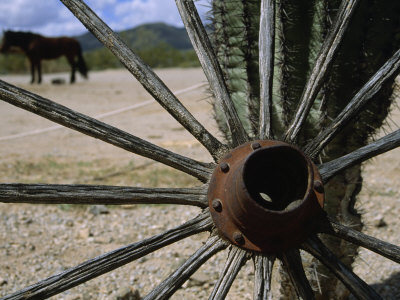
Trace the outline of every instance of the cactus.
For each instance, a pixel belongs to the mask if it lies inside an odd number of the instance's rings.
[[[228,89],[236,109],[243,124],[248,133],[254,133],[254,129],[256,128],[255,119],[258,114],[254,115],[258,108],[259,83],[258,68],[258,35],[259,13],[253,13],[260,11],[260,1],[251,0],[249,1],[213,1],[212,4],[213,28],[214,26],[213,36],[214,48],[217,54],[222,69],[227,80]],[[214,105],[217,122],[226,138],[229,139],[227,128],[223,120],[222,112]]]
[[[399,28],[400,2],[389,0],[360,0],[330,72],[313,106],[299,137],[297,144],[303,146],[328,124],[345,106],[352,97],[373,74],[400,46]],[[273,131],[275,138],[279,139],[292,118],[317,54],[331,26],[340,3],[340,0],[276,0],[274,92],[273,101]],[[214,0],[210,3],[213,28],[212,37],[214,48],[228,85],[231,96],[245,129],[251,137],[257,138],[259,106],[258,39],[260,0]],[[393,98],[394,77],[375,97],[376,101],[371,101],[367,109],[328,145],[318,157],[316,162],[324,162],[341,156],[368,143],[376,131],[383,123],[389,111]],[[336,216],[341,222],[352,225],[360,231],[362,228],[361,217],[354,207],[357,195],[362,187],[361,165],[353,167],[338,175],[326,186],[326,209],[331,216]],[[322,288],[320,299],[345,299],[349,293],[341,284],[329,277],[329,273],[319,265],[316,272],[324,275],[317,279]],[[356,248],[342,241],[331,239],[328,243],[344,261],[348,265],[352,264],[357,252]],[[229,134],[218,106],[214,106],[216,121],[229,142]],[[287,280],[282,279],[283,293],[291,297],[286,287]]]

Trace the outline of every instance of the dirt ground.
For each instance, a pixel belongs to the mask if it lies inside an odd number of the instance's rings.
[[[10,205],[0,204],[0,297],[5,295],[98,255],[163,231],[193,217],[199,211],[195,208],[162,206],[95,207],[59,205],[55,206]],[[75,183],[162,187],[199,185],[194,179],[179,172],[68,129],[54,127],[54,123],[0,101],[0,183]],[[117,127],[165,148],[201,161],[210,162],[211,158],[201,145],[158,105],[126,70],[109,70],[91,73],[88,81],[80,79],[75,85],[64,84],[58,85],[50,84],[53,78],[64,78],[68,83],[68,74],[45,75],[43,85],[29,85],[29,76],[0,76],[0,79],[24,88],[87,115],[100,118],[104,122]],[[198,248],[206,238],[206,233],[175,244],[117,270],[106,274],[83,285],[54,297],[56,299],[116,299],[128,290],[134,290],[144,296]],[[366,233],[398,245],[400,244],[400,200],[398,186],[400,175],[400,148],[365,163],[364,185],[358,206],[362,213]],[[156,72],[196,118],[211,132],[220,138],[211,111],[210,99],[205,91],[205,77],[200,69],[166,69]],[[400,299],[400,266],[367,250],[361,250],[355,265],[355,272],[384,295],[386,299]],[[225,251],[204,266],[179,290],[173,299],[206,299],[216,281],[226,256]],[[252,299],[252,266],[245,266],[227,299]],[[396,108],[391,115],[392,130],[399,128],[400,112]],[[101,115],[112,112],[107,116]]]

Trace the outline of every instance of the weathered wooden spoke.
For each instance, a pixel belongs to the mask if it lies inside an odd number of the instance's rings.
[[[400,263],[400,247],[386,242],[367,235],[343,225],[339,223],[332,219],[328,219],[326,222],[322,223],[322,232],[338,237],[362,247],[366,248],[389,259],[398,263]]]
[[[286,271],[288,273],[292,283],[294,286],[298,297],[305,300],[310,299],[315,299],[314,293],[306,276],[303,268],[302,261],[299,250],[293,249],[294,250],[289,250],[282,254],[282,261]]]
[[[210,230],[212,226],[212,221],[207,210],[195,218],[178,227],[167,231],[163,233],[130,245],[118,249],[103,255],[87,261],[77,266],[55,275],[3,298],[4,300],[31,299],[45,299],[78,285],[96,277],[106,273],[135,260],[159,249],[194,234],[205,231]]]
[[[260,83],[260,109],[259,132],[260,139],[265,139],[272,138],[271,126],[272,110],[273,77],[274,65],[275,17],[275,0],[262,0],[261,3],[260,29],[259,36],[259,61]]]
[[[142,300],[169,299],[182,284],[202,265],[211,257],[218,252],[223,249],[227,247],[227,242],[221,239],[217,236],[211,236],[201,248],[197,251],[182,265],[173,273]]]
[[[322,178],[325,183],[336,174],[341,171],[347,168],[371,158],[400,146],[400,128],[394,132],[378,140],[356,150],[346,155],[323,164],[319,166],[319,170]]]
[[[225,153],[227,147],[222,144],[203,127],[182,104],[156,74],[124,43],[120,37],[110,29],[83,1],[77,0],[61,0],[68,8],[97,38],[101,42],[109,49],[136,78],[142,85],[154,98],[158,102],[183,126],[201,143],[204,145],[216,160]]]
[[[369,80],[352,99],[339,115],[332,122],[328,127],[318,134],[316,138],[305,147],[304,151],[312,157],[316,157],[319,153],[335,136],[338,133],[354,118],[358,115],[361,110],[376,93],[381,89],[383,85],[395,75],[398,74],[400,67],[400,49],[369,79]]]
[[[275,257],[258,254],[254,257],[255,280],[254,287],[253,300],[266,300],[270,299],[271,288],[272,270],[275,259]]]
[[[206,187],[190,188],[149,188],[99,185],[77,185],[45,184],[20,184],[0,184],[0,202],[9,203],[53,204],[100,204],[113,205],[136,204],[170,204],[191,205],[203,208],[207,207],[207,201],[206,197],[207,191]]]
[[[232,135],[232,138],[234,145],[238,145],[248,141],[248,136],[240,120],[230,96],[224,80],[224,77],[213,49],[195,6],[192,0],[176,0],[176,3],[187,31],[209,83],[216,100],[224,111],[228,126]]]
[[[352,293],[359,299],[382,299],[375,291],[374,289],[367,284],[337,259],[333,253],[316,237],[310,238],[303,244],[303,248],[312,255],[320,261],[335,274]]]
[[[34,113],[52,121],[80,132],[106,142],[123,149],[157,161],[182,171],[195,177],[204,182],[209,179],[210,169],[209,165],[177,154],[157,146],[119,129],[77,112],[57,103],[12,85],[0,80],[0,99],[11,104]]]
[[[292,142],[295,141],[296,137],[309,113],[311,107],[326,77],[328,71],[338,50],[340,44],[342,40],[347,28],[352,15],[357,5],[358,0],[343,0],[338,12],[335,23],[332,27],[319,53],[318,57],[302,94],[296,114],[285,135],[285,140]]]
[[[245,263],[247,259],[247,252],[234,246],[230,249],[227,260],[218,280],[214,287],[214,288],[209,298],[210,300],[225,299],[226,295],[227,295],[232,284],[241,268]]]

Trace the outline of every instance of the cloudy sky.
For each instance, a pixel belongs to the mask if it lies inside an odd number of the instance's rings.
[[[59,0],[0,0],[0,30],[15,30],[30,31],[50,36],[67,35],[67,36],[78,35],[85,32],[86,30]],[[174,0],[84,0],[113,30],[121,30],[131,28],[140,24],[154,22],[163,22],[177,26],[183,26],[178,12],[176,8]],[[195,3],[201,16],[204,16],[207,9],[207,0],[202,0]]]

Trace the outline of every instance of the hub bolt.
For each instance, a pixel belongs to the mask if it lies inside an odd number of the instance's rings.
[[[233,234],[233,238],[236,243],[240,245],[243,245],[245,242],[245,240],[242,234],[243,233],[238,232],[234,232]]]
[[[253,150],[257,150],[257,149],[261,148],[261,144],[257,142],[253,142],[251,145],[251,147]]]
[[[222,172],[226,173],[228,172],[230,168],[228,163],[224,162],[220,164],[220,168]]]
[[[324,187],[321,181],[319,180],[315,180],[314,183],[314,189],[319,193],[323,193],[324,191]]]
[[[214,211],[221,212],[222,210],[222,204],[220,200],[218,199],[214,199],[212,202],[212,207],[216,210]]]

